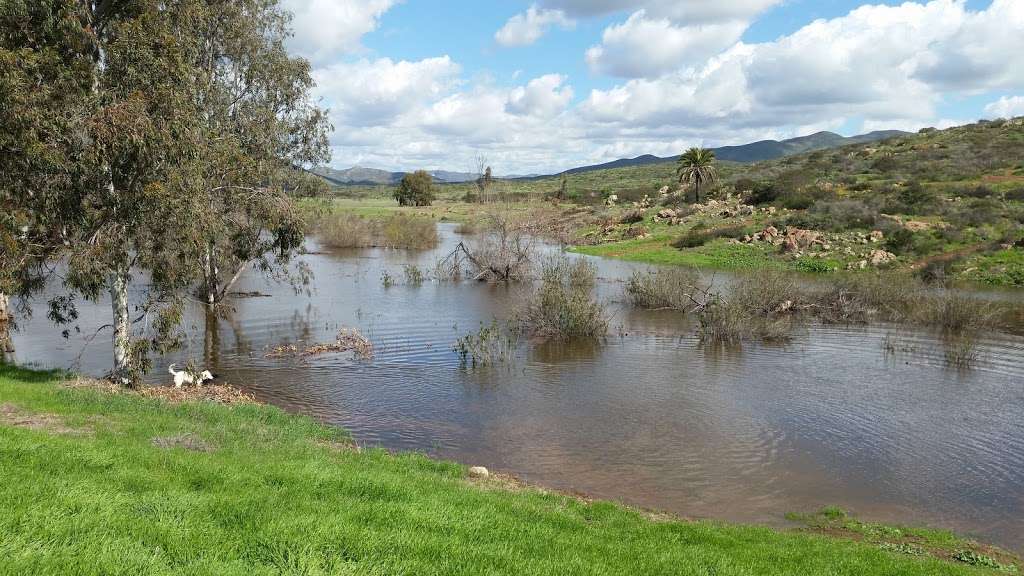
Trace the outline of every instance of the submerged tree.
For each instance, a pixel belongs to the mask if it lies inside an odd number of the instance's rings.
[[[713,150],[705,148],[693,147],[683,153],[678,162],[677,173],[681,184],[692,184],[695,192],[695,201],[699,203],[701,199],[701,191],[703,187],[717,181],[717,172],[714,165],[715,159],[715,154]]]
[[[147,352],[173,346],[184,295],[197,279],[207,277],[206,259],[220,258],[211,247],[228,247],[234,258],[251,260],[271,249],[285,255],[299,244],[302,232],[282,190],[293,182],[285,169],[323,158],[323,116],[308,105],[308,66],[285,56],[282,47],[287,19],[274,0],[211,2],[192,0],[145,0],[88,2],[80,0],[6,0],[2,7],[0,95],[4,176],[0,177],[0,203],[14,212],[0,220],[1,239],[15,235],[16,272],[0,279],[0,292],[9,286],[26,291],[35,281],[32,272],[59,250],[66,268],[63,278],[67,293],[51,302],[50,315],[58,323],[75,320],[75,296],[97,301],[105,291],[111,300],[114,360],[112,380],[130,386],[147,367]]]
[[[302,220],[290,195],[300,192],[311,193],[324,185],[303,169],[329,161],[327,135],[330,128],[324,112],[311,103],[309,94],[313,84],[308,61],[289,56],[284,47],[290,15],[272,0],[239,0],[232,2],[196,2],[190,10],[190,30],[203,44],[194,68],[199,71],[192,95],[200,114],[200,151],[189,166],[192,176],[182,183],[184,192],[204,198],[202,277],[199,293],[208,305],[222,301],[241,274],[253,263],[269,274],[288,272],[286,266],[303,238]]]

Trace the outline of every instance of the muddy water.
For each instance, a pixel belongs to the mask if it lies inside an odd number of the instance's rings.
[[[201,357],[227,380],[275,404],[349,429],[362,444],[426,453],[516,474],[529,481],[688,516],[782,525],[784,513],[836,504],[869,519],[946,527],[1021,550],[1024,545],[1024,337],[988,334],[978,367],[966,372],[946,368],[941,344],[927,332],[891,327],[810,327],[783,346],[748,344],[740,350],[706,349],[695,337],[689,320],[670,314],[633,311],[621,304],[622,282],[636,267],[619,262],[599,261],[600,291],[614,315],[612,335],[603,344],[523,345],[510,369],[462,370],[451,343],[491,319],[508,317],[521,296],[519,289],[468,283],[404,285],[403,264],[430,266],[458,240],[451,226],[441,224],[442,246],[428,253],[368,250],[306,256],[316,275],[313,295],[300,295],[253,277],[238,289],[266,293],[267,297],[235,299],[235,313],[204,330],[205,318],[197,309],[189,319],[190,339],[185,351],[161,361],[152,381],[166,383],[166,363]],[[109,342],[105,336],[85,347],[85,336],[109,320],[109,307],[104,303],[82,310],[82,332],[64,341],[39,313],[15,335],[18,361],[62,368],[77,362],[81,370],[98,375],[109,367]],[[367,363],[344,355],[325,355],[308,361],[265,359],[268,349],[280,344],[328,342],[341,327],[357,327],[375,343],[376,357]],[[380,277],[387,271],[399,283],[385,290]]]

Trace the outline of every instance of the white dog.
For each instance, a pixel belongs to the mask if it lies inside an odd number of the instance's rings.
[[[173,376],[175,387],[180,389],[184,384],[193,385],[201,385],[206,382],[214,380],[216,376],[207,369],[198,374],[198,378],[194,374],[184,370],[176,370],[176,364],[171,364],[168,369],[169,373]]]

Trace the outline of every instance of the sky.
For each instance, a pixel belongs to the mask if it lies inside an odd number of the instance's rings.
[[[333,168],[360,166],[390,170],[439,169],[475,172],[478,157],[484,157],[499,175],[546,173],[643,154],[674,155],[691,146],[720,146],[794,137],[825,130],[851,135],[882,129],[942,128],[988,118],[1024,116],[1024,0],[916,0],[911,2],[835,0],[281,0],[294,15],[289,51],[310,60],[317,85],[314,97],[331,112]]]

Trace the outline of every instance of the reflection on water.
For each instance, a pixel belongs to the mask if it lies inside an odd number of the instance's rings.
[[[190,336],[182,353],[159,361],[151,380],[163,383],[166,363],[201,357],[212,370],[267,401],[347,428],[364,444],[419,451],[514,473],[527,480],[690,516],[778,524],[785,513],[838,504],[870,519],[945,526],[1022,550],[1024,542],[1024,337],[989,334],[977,369],[965,372],[946,369],[941,343],[928,332],[885,326],[857,327],[813,326],[784,346],[748,344],[741,349],[706,348],[696,338],[688,319],[671,314],[635,311],[620,304],[623,281],[635,267],[621,262],[600,261],[600,292],[614,314],[612,334],[604,343],[523,345],[511,367],[464,371],[450,347],[457,338],[512,314],[523,288],[466,283],[427,283],[418,287],[401,285],[403,264],[428,268],[457,241],[451,226],[442,225],[443,246],[429,253],[371,250],[309,255],[306,259],[316,274],[314,294],[303,297],[254,277],[237,289],[268,294],[272,297],[236,299],[233,313],[217,319],[196,309],[187,320]],[[67,367],[82,350],[83,338],[65,340],[39,316],[26,322],[16,338],[19,361]],[[362,363],[345,354],[303,360],[264,358],[272,346],[330,341],[341,327],[356,327],[375,344],[374,360]],[[102,374],[109,366],[109,342],[100,339],[85,350],[80,368],[87,373]],[[82,310],[83,335],[110,320],[104,303]],[[399,285],[382,288],[382,272],[399,279]]]

